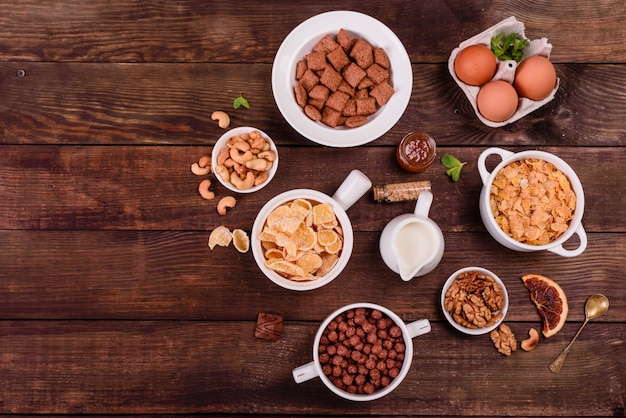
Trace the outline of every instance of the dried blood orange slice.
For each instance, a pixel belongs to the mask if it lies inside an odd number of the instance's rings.
[[[561,287],[551,279],[541,275],[533,274],[528,274],[521,277],[524,285],[529,291],[531,299],[534,302],[543,321],[543,325],[542,332],[545,338],[549,338],[559,332],[566,320],[568,312],[568,304],[566,296]]]

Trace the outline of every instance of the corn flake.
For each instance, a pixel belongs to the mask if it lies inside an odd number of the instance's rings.
[[[235,229],[232,231],[233,239],[233,245],[238,251],[242,253],[246,253],[249,249],[250,242],[247,234],[244,230],[240,229]]]
[[[227,227],[222,225],[223,226],[219,226],[212,231],[209,237],[208,244],[209,248],[213,250],[216,245],[227,247],[232,242],[233,236],[231,232]]]
[[[508,235],[519,242],[531,245],[543,245],[554,241],[568,229],[569,223],[573,218],[576,205],[576,196],[567,177],[551,163],[538,159],[526,159],[513,162],[502,169],[495,176],[490,189],[490,207],[495,220],[502,230]]]
[[[271,212],[262,231],[257,238],[261,241],[261,245],[264,250],[265,265],[269,268],[282,276],[294,281],[309,281],[318,279],[326,274],[333,268],[337,261],[343,245],[343,231],[337,219],[332,205],[319,203],[305,199],[297,199],[279,206]]]

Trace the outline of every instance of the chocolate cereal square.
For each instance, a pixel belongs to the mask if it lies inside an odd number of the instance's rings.
[[[340,91],[347,93],[350,97],[354,97],[355,93],[356,93],[356,89],[348,84],[345,80],[342,80],[337,90]]]
[[[310,99],[316,99],[325,101],[328,97],[330,93],[328,87],[325,86],[321,84],[319,84],[315,86],[309,91],[308,95]]]
[[[351,98],[346,101],[346,102],[342,110],[342,115],[348,117],[356,116],[357,115],[356,110],[356,100]]]
[[[346,54],[343,48],[337,48],[327,54],[326,58],[331,65],[332,65],[335,70],[339,72],[351,62],[349,58]]]
[[[336,71],[329,65],[327,65],[319,80],[322,84],[329,88],[333,92],[337,90],[340,84],[341,84],[342,78],[341,74]]]
[[[339,126],[340,122],[342,121],[342,117],[341,112],[335,110],[329,107],[324,107],[322,113],[322,117],[321,122],[333,128]]]
[[[365,116],[352,116],[354,117],[349,117],[344,123],[346,127],[353,128],[358,127],[364,125],[367,121],[367,117]]]
[[[352,87],[356,88],[359,83],[362,79],[366,77],[366,71],[364,70],[355,63],[351,63],[343,72],[343,76],[347,83]]]
[[[299,81],[308,93],[314,86],[318,84],[320,81],[319,77],[311,70],[307,69]]]
[[[308,67],[307,68],[306,60],[299,60],[296,65],[296,80],[300,80],[306,71]]]
[[[326,57],[324,51],[313,51],[305,56],[307,65],[307,67],[313,71],[323,70],[327,66]]]
[[[321,111],[325,104],[326,100],[309,98],[308,103],[306,104],[313,106],[319,110]]]
[[[326,106],[336,111],[341,112],[346,104],[346,103],[350,97],[346,93],[339,91],[335,91],[330,95],[326,101]]]
[[[357,115],[367,116],[375,113],[377,109],[376,104],[376,99],[373,97],[369,97],[364,99],[356,99]]]
[[[359,38],[354,44],[350,52],[350,57],[352,57],[355,61],[362,69],[366,69],[374,63],[373,47],[368,42],[361,38]]]
[[[304,107],[304,111],[307,116],[314,121],[320,121],[321,119],[321,114],[319,108],[316,107],[310,104],[309,104]]]
[[[370,79],[376,84],[380,84],[383,81],[389,78],[390,74],[387,70],[378,64],[374,63],[366,70],[367,76]]]
[[[357,89],[362,90],[367,89],[373,86],[375,84],[374,83],[369,77],[365,77],[361,82],[357,85]]]
[[[351,44],[351,40],[349,34],[342,28],[341,28],[338,33],[336,37],[336,40],[339,45],[345,50],[343,51],[348,51],[350,48]]]
[[[366,89],[357,89],[354,97],[358,99],[365,99],[369,97],[370,97],[369,91]]]
[[[326,34],[313,48],[313,51],[322,51],[326,53],[330,52],[339,47],[339,44],[334,40],[330,34]]]
[[[304,107],[307,103],[307,93],[304,87],[303,87],[302,83],[299,82],[295,84],[294,91],[297,104],[301,107]]]
[[[387,55],[383,48],[378,47],[374,49],[374,59],[375,63],[386,69],[390,69],[390,63]]]
[[[387,80],[386,80],[381,83],[377,85],[370,90],[370,95],[375,99],[378,106],[382,106],[387,103],[394,93],[394,90]]]

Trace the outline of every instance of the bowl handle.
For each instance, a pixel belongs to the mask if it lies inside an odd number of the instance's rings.
[[[371,180],[363,173],[354,168],[344,180],[332,197],[345,212],[368,191],[372,186]]]
[[[310,363],[305,364],[293,369],[292,374],[294,379],[296,383],[301,383],[309,380],[313,378],[318,376],[318,372],[313,362],[308,362]]]
[[[485,164],[488,156],[495,154],[499,155],[503,160],[514,154],[513,152],[495,147],[490,148],[482,152],[478,159],[477,163],[479,172],[483,185],[487,185],[486,184],[491,173],[487,169]]]
[[[579,255],[586,249],[587,243],[587,235],[581,223],[574,232],[574,234],[578,235],[580,242],[579,247],[573,250],[568,250],[563,247],[563,245],[547,249],[549,251],[561,256],[566,257],[574,257]]]
[[[412,338],[425,334],[431,331],[431,327],[430,323],[428,319],[422,319],[410,323],[406,325],[410,336]]]

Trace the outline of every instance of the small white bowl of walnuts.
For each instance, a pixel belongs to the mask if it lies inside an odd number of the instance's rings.
[[[251,127],[236,127],[223,134],[216,143],[212,155],[212,170],[220,183],[232,191],[240,193],[251,193],[259,190],[269,183],[276,173],[278,165],[278,149],[270,137],[259,129]]]
[[[509,305],[509,300],[506,288],[501,279],[489,270],[479,267],[467,267],[456,271],[448,278],[443,287],[441,295],[441,306],[445,317],[454,328],[463,333],[470,335],[480,335],[488,333],[497,328],[505,318]]]

